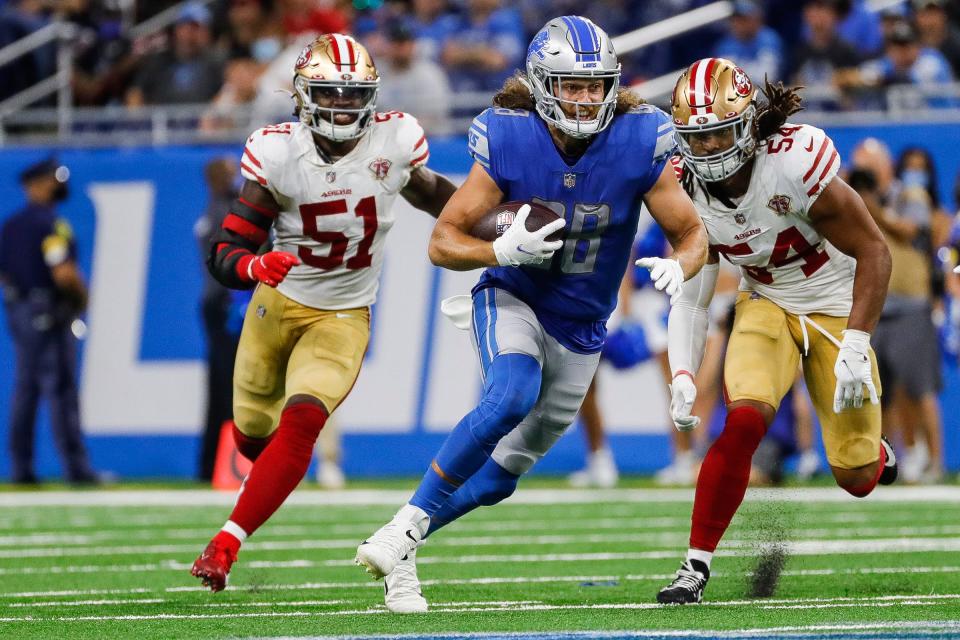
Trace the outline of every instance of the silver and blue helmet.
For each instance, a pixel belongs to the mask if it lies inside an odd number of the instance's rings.
[[[620,74],[620,64],[609,36],[589,19],[578,16],[563,16],[551,20],[537,33],[529,46],[526,61],[526,73],[538,114],[546,121],[570,136],[584,138],[597,134],[609,125],[615,113]],[[597,104],[560,99],[560,86],[565,78],[601,78],[604,82],[605,94],[595,117],[589,120],[568,117],[561,108],[562,104],[580,107],[595,108]]]

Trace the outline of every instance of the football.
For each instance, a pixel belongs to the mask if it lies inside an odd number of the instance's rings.
[[[519,209],[525,204],[529,204],[531,209],[526,220],[526,230],[534,231],[560,218],[558,214],[544,205],[533,202],[510,201],[501,203],[489,210],[472,228],[471,235],[484,240],[493,241],[502,235],[510,226],[513,222]],[[557,240],[562,238],[563,228],[548,236],[548,240]]]

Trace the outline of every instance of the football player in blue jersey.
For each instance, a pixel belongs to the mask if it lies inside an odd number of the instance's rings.
[[[493,505],[512,494],[520,476],[532,467],[571,424],[594,375],[606,333],[605,322],[613,309],[637,229],[642,200],[675,249],[672,258],[643,258],[638,264],[650,268],[656,288],[676,297],[684,280],[699,272],[707,252],[705,229],[667,159],[674,153],[673,125],[666,114],[619,88],[620,66],[608,35],[586,18],[570,16],[550,20],[536,35],[527,51],[526,74],[513,77],[469,128],[469,149],[475,161],[467,178],[445,206],[431,238],[428,255],[435,264],[454,270],[486,268],[473,290],[472,326],[485,383],[479,404],[458,423],[438,453],[409,503],[358,548],[356,560],[376,578],[386,576],[386,604],[392,612],[416,612],[428,609],[416,575],[415,552],[424,537],[480,505]],[[521,207],[513,224],[493,243],[469,235],[475,223],[502,201],[538,201],[562,217],[531,233],[524,225],[528,207]],[[559,229],[564,229],[561,240],[546,240]]]

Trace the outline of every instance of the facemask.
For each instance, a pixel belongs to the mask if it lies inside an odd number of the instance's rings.
[[[905,187],[920,187],[926,189],[929,185],[929,176],[924,170],[913,169],[902,171],[901,180]]]
[[[275,38],[260,38],[253,42],[251,46],[251,55],[258,63],[266,63],[271,61],[279,55],[281,48],[281,43]]]

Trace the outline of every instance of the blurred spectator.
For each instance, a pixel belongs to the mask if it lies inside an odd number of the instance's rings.
[[[946,0],[913,0],[915,17],[923,46],[939,50],[950,64],[954,75],[960,74],[960,30],[954,25],[950,23],[946,8]]]
[[[418,55],[436,62],[439,62],[444,43],[449,35],[456,29],[459,22],[457,18],[450,12],[447,0],[412,0],[412,23],[416,33]]]
[[[455,28],[448,36],[443,46],[441,60],[448,71],[455,91],[494,91],[500,88],[504,80],[522,65],[526,42],[519,13],[514,9],[500,8],[501,0],[468,0],[466,14],[459,18]]]
[[[856,48],[860,59],[864,59],[878,55],[883,48],[883,35],[880,24],[880,19],[876,12],[869,6],[867,0],[843,0],[837,5],[842,18],[837,30],[841,39]]]
[[[30,87],[54,73],[56,64],[56,43],[52,42],[18,58],[0,68],[0,100],[10,97]],[[49,20],[44,12],[45,4],[44,0],[11,0],[0,7],[0,49],[40,29],[48,24]]]
[[[204,264],[210,252],[211,239],[221,225],[238,193],[236,184],[237,170],[234,158],[219,158],[209,161],[203,170],[209,195],[206,208],[194,227],[194,233],[198,243],[204,282],[201,300],[201,311],[206,337],[208,375],[207,380],[207,406],[199,460],[198,479],[210,481],[212,477],[221,428],[224,422],[232,419],[232,399],[233,371],[239,337],[249,292],[230,290],[218,283],[212,276]]]
[[[215,95],[223,83],[223,63],[219,55],[211,50],[210,12],[204,5],[196,3],[183,5],[173,28],[173,38],[170,47],[147,58],[143,63],[126,97],[127,106],[134,107],[150,104],[192,104],[209,102]]]
[[[886,238],[892,258],[892,272],[887,296],[880,319],[872,338],[883,388],[884,426],[889,431],[899,429],[907,449],[900,466],[902,478],[908,482],[939,479],[942,474],[942,428],[937,394],[942,386],[938,337],[932,321],[930,224],[934,210],[926,190],[918,178],[905,172],[914,170],[912,163],[904,173],[907,182],[896,180],[890,153],[882,142],[872,138],[864,141],[855,149],[852,158],[854,170],[849,182],[858,192]],[[915,432],[922,434],[926,442],[921,446],[916,442]]]
[[[304,46],[310,43],[314,38],[312,34],[306,33],[293,38],[274,60],[270,62],[257,80],[257,92],[253,102],[248,127],[251,131],[263,126],[292,120],[294,105],[291,90],[292,73],[297,59]]]
[[[33,467],[36,413],[41,395],[48,401],[50,420],[68,483],[95,484],[100,480],[90,465],[80,425],[77,371],[77,339],[86,328],[79,318],[87,304],[87,287],[77,266],[76,244],[69,223],[57,215],[56,206],[68,197],[69,171],[52,158],[30,166],[20,174],[20,180],[27,198],[27,205],[7,219],[0,231],[0,275],[7,319],[16,354],[15,386],[10,404],[9,440],[13,483],[34,484],[39,482]]]
[[[120,12],[103,8],[99,5],[93,6],[92,0],[63,0],[60,5],[63,17],[78,28],[73,44],[74,63],[72,83],[75,105],[103,105],[122,101],[128,84],[140,62],[141,56],[133,51],[130,43],[123,33],[122,17]]]
[[[924,85],[950,83],[953,79],[949,64],[939,51],[921,45],[918,32],[909,21],[899,20],[892,25],[886,38],[885,54],[882,58],[864,63],[854,72],[837,78],[839,85],[851,88],[881,88],[893,85]],[[912,91],[901,93],[896,107],[902,110],[921,107],[940,108],[953,106],[956,102],[952,97],[943,95],[941,91],[928,91],[924,93]],[[861,103],[863,107],[880,105]]]
[[[450,133],[450,123],[451,91],[445,72],[433,61],[418,56],[416,51],[417,43],[412,26],[401,20],[387,26],[388,47],[384,56],[378,63],[381,75],[381,82],[377,105],[379,110],[396,110],[414,113],[427,133],[433,135]]]
[[[258,85],[263,66],[254,60],[247,58],[238,58],[227,63],[224,78],[224,83],[200,121],[200,131],[206,133],[239,129],[244,130],[248,128],[250,116],[249,111],[258,95]],[[248,133],[243,131],[241,135]]]
[[[760,85],[768,78],[772,81],[780,79],[784,55],[781,39],[771,28],[765,26],[763,11],[759,3],[752,0],[736,0],[729,23],[729,35],[721,40],[717,45],[714,55],[732,60]]]
[[[793,68],[789,75],[792,81],[805,87],[804,100],[808,108],[836,106],[836,99],[829,94],[833,87],[834,73],[836,69],[854,67],[859,63],[858,54],[854,48],[839,38],[837,31],[840,15],[841,0],[813,0],[804,7],[803,16],[806,33],[805,39],[794,52],[791,63]]]
[[[283,28],[275,14],[272,0],[231,0],[227,14],[228,27],[221,39],[221,47],[225,50],[228,60],[240,58],[252,59],[265,65],[275,58],[285,46]]]
[[[349,18],[337,5],[333,0],[280,0],[283,27],[289,36],[299,36],[305,34],[309,34],[314,36],[326,33],[349,33],[351,27]]]

